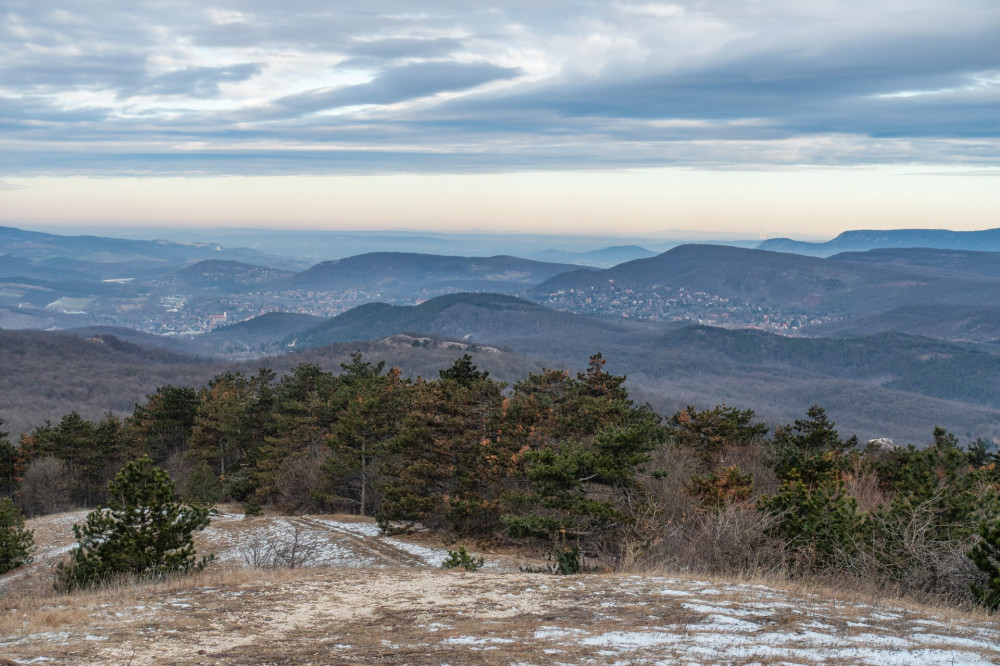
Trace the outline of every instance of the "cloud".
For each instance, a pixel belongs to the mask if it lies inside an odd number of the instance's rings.
[[[142,84],[133,94],[154,95],[180,95],[198,98],[213,97],[220,93],[219,85],[223,83],[244,81],[258,74],[261,70],[261,65],[252,62],[224,67],[190,67],[172,71],[152,77]]]
[[[519,73],[518,69],[501,67],[486,63],[465,63],[432,61],[398,66],[384,70],[370,82],[337,88],[315,90],[279,99],[273,105],[279,114],[300,115],[349,106],[370,104],[385,105],[421,98],[443,92],[457,92],[495,81],[516,77]]]
[[[81,88],[95,90],[132,88],[140,84],[146,75],[143,60],[128,54],[116,53],[112,54],[86,54],[61,58],[36,58],[19,63],[0,67],[0,81],[5,89],[26,92],[41,91],[64,92]]]
[[[411,58],[434,58],[443,57],[463,48],[463,41],[459,39],[442,37],[429,39],[396,37],[392,38],[358,40],[349,45],[347,51],[355,55],[386,59]]]
[[[102,0],[100,12],[70,0],[40,3],[12,2],[0,29],[0,176],[29,172],[243,173],[482,170],[609,168],[682,164],[719,168],[800,164],[936,163],[996,166],[1000,129],[1000,6],[988,0],[912,1],[905,8],[859,0],[807,5],[791,0],[764,3],[571,0],[565,3],[499,0],[487,6],[443,0],[330,3],[323,0],[214,0],[208,4],[187,0],[165,4]]]

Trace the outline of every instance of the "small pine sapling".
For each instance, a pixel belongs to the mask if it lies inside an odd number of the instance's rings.
[[[447,559],[442,562],[442,568],[449,569],[461,568],[467,571],[474,571],[480,569],[484,564],[484,557],[476,557],[469,554],[464,546],[459,546],[458,550],[449,550]]]
[[[192,533],[209,525],[209,508],[184,506],[176,498],[173,484],[166,472],[153,466],[151,458],[145,457],[127,464],[108,485],[109,500],[106,506],[88,514],[83,524],[73,525],[78,544],[71,554],[70,563],[60,563],[56,572],[56,586],[63,591],[95,586],[122,575],[156,578],[169,574],[202,569],[211,558],[196,559]]]
[[[10,571],[31,561],[34,544],[32,531],[24,527],[24,519],[19,509],[7,498],[0,498],[0,574]]]

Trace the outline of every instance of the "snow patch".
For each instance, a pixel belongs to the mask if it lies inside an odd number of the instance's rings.
[[[448,638],[442,641],[443,644],[460,645],[477,645],[500,644],[509,644],[514,642],[513,639],[494,637],[477,637],[464,636]]]
[[[712,614],[705,617],[705,622],[702,626],[708,629],[719,631],[754,632],[760,630],[761,626],[755,623],[724,615]]]
[[[661,632],[648,633],[644,632],[631,632],[615,631],[582,639],[578,642],[582,645],[621,649],[631,649],[677,643],[679,639],[678,635]]]

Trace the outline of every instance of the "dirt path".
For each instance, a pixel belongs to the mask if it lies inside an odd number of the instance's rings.
[[[325,530],[336,534],[353,547],[364,553],[368,553],[384,562],[400,566],[421,566],[429,564],[417,556],[391,543],[381,535],[361,534],[351,529],[352,524],[310,517],[300,517],[291,520],[309,529],[320,532]],[[367,527],[369,523],[357,523],[353,525],[363,525]]]

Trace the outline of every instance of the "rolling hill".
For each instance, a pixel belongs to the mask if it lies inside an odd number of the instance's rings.
[[[603,352],[611,371],[627,374],[637,395],[668,414],[688,404],[708,407],[722,402],[756,409],[771,425],[798,419],[813,403],[825,406],[846,431],[867,438],[886,435],[905,441],[924,442],[936,424],[951,428],[960,434],[1000,438],[1000,399],[993,388],[1000,379],[1000,357],[979,346],[957,344],[891,333],[853,338],[794,338],[750,330],[732,330],[701,326],[666,326],[622,321],[555,311],[512,297],[484,294],[458,294],[437,298],[417,306],[364,305],[289,337],[285,342],[297,350],[339,342],[382,339],[398,333],[430,334],[508,349],[542,360],[551,367],[581,368],[591,353]]]
[[[0,307],[25,307],[44,308],[61,298],[77,298],[114,297],[131,291],[130,287],[121,283],[94,281],[81,281],[73,279],[46,280],[27,277],[2,277],[0,281]]]
[[[0,330],[0,363],[5,369],[0,375],[0,392],[4,397],[0,416],[6,423],[3,429],[16,434],[43,423],[45,419],[57,420],[70,411],[77,411],[88,418],[98,418],[110,411],[122,416],[131,412],[134,404],[161,385],[200,385],[212,377],[215,367],[198,358],[124,340],[108,334],[80,335],[58,332]]]
[[[124,418],[150,394],[163,385],[202,387],[217,374],[230,370],[254,375],[260,367],[269,367],[280,375],[306,361],[333,370],[350,361],[352,352],[361,351],[369,360],[386,360],[388,367],[399,366],[406,376],[436,377],[439,370],[449,367],[461,353],[442,344],[419,347],[402,346],[392,341],[351,342],[247,361],[208,359],[200,355],[205,350],[195,342],[107,328],[94,328],[65,332],[0,330],[0,397],[0,418],[5,422],[0,429],[12,433],[12,438],[49,420],[56,421],[73,410],[90,419],[101,419],[108,411]],[[514,381],[543,368],[541,362],[513,352],[488,353],[470,350],[478,365],[503,381]],[[265,315],[264,324],[273,321]]]
[[[792,254],[713,245],[682,245],[654,257],[630,261],[602,271],[576,271],[559,275],[535,287],[530,293],[535,296],[544,296],[556,291],[572,289],[586,290],[599,285],[610,284],[637,290],[684,286],[687,290],[701,290],[738,298],[789,303],[813,300],[816,295],[841,292],[857,287],[874,278],[895,275],[879,267],[858,267]]]
[[[806,332],[811,336],[839,336],[862,335],[886,332],[897,332],[955,342],[970,342],[995,346],[1000,339],[1000,308],[969,305],[956,305],[945,303],[933,303],[904,306],[873,315],[812,326]]]
[[[170,277],[173,285],[180,288],[197,289],[213,289],[221,291],[243,291],[251,287],[265,288],[290,277],[295,273],[266,266],[226,260],[211,259],[203,260],[174,272]]]
[[[377,252],[321,263],[287,279],[288,289],[324,291],[340,291],[351,290],[369,293],[383,299],[401,299],[412,302],[428,295],[467,291],[484,291],[513,294],[534,286],[560,273],[580,268],[572,265],[547,263],[506,256],[484,257],[466,257],[387,252]]]
[[[216,328],[209,332],[197,337],[193,341],[199,348],[209,352],[231,356],[242,354],[254,356],[281,351],[280,343],[288,336],[317,325],[327,320],[321,317],[297,313],[277,312],[270,312],[246,321]]]
[[[577,341],[587,340],[592,347],[597,348],[629,334],[638,327],[618,322],[557,311],[515,297],[497,294],[460,293],[437,297],[415,306],[398,306],[376,303],[359,306],[313,327],[300,331],[286,339],[286,346],[297,349],[315,347],[337,342],[379,339],[395,334],[411,332],[437,335],[476,343],[520,346],[539,356],[550,357],[571,338]]]
[[[845,252],[862,252],[879,248],[928,248],[1000,252],[1000,228],[977,231],[955,231],[936,229],[858,230],[843,232],[832,240],[820,243],[800,241],[784,238],[765,240],[758,245],[756,249],[781,252],[789,252],[806,255],[824,257]]]
[[[975,276],[994,278],[1000,278],[1000,252],[973,251],[920,248],[898,248],[896,249],[879,249],[862,252],[849,252],[832,255],[831,260],[901,268],[929,273],[970,277]]]
[[[700,307],[696,314],[713,313],[723,317],[739,308],[771,311],[789,318],[839,320],[875,314],[905,305],[943,303],[1000,307],[1000,278],[989,266],[990,254],[961,255],[970,269],[945,270],[946,258],[939,255],[862,254],[823,258],[776,252],[710,245],[683,245],[652,258],[632,261],[604,270],[560,274],[528,292],[535,301],[574,311],[624,315],[635,302],[646,303],[659,299],[663,319],[671,316],[670,308]]]
[[[26,278],[46,281],[59,280],[69,280],[89,282],[99,282],[99,278],[81,270],[73,270],[72,265],[76,262],[44,260],[36,262],[26,258],[11,254],[2,254],[0,258],[0,278]]]

